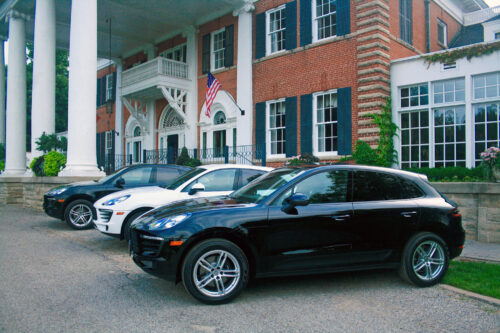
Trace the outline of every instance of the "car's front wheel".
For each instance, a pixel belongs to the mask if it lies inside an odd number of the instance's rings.
[[[223,239],[209,239],[198,244],[189,252],[185,258],[182,269],[182,280],[187,291],[195,298],[207,304],[220,304],[229,302],[237,296],[244,288],[248,281],[249,274],[248,261],[244,253],[238,246],[233,243]]]
[[[64,218],[68,225],[75,229],[80,230],[87,229],[91,227],[93,222],[94,216],[94,212],[92,203],[87,200],[79,199],[72,202],[66,207],[65,211]]]
[[[409,282],[419,286],[425,287],[434,285],[440,282],[446,273],[449,265],[449,253],[446,244],[440,236],[430,232],[422,232],[411,237],[407,243],[403,252],[400,269],[401,276]]]

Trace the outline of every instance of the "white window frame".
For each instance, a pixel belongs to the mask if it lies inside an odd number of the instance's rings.
[[[448,46],[447,33],[447,25],[445,22],[438,18],[437,21],[437,37],[438,43],[446,47]],[[444,35],[442,36],[443,38],[443,42],[440,41],[439,31],[439,27],[442,27]]]
[[[272,46],[271,35],[274,34],[284,31],[285,33],[284,40],[286,44],[286,25],[280,29],[272,32],[270,30],[270,18],[273,13],[283,10],[283,15],[285,15],[285,19],[286,21],[286,16],[285,5],[280,6],[267,11],[266,14],[266,55],[276,54],[287,51],[286,50],[286,46],[285,44],[283,49],[278,51],[272,52]]]
[[[319,17],[316,16],[316,10],[317,0],[313,0],[315,1],[311,1],[312,5],[312,23],[313,27],[312,28],[313,36],[312,41],[315,42],[331,39],[337,37],[337,3],[335,12],[330,13],[326,15]],[[335,13],[336,19],[335,25],[336,31],[334,35],[322,38],[319,38],[318,34],[319,32],[318,26],[319,22],[319,19],[333,14],[334,13]]]
[[[428,108],[428,107],[431,103],[431,99],[432,95],[431,95],[429,86],[429,82],[420,82],[422,83],[418,83],[404,86],[398,87],[398,99],[397,103],[398,109],[407,110],[414,108]],[[419,90],[417,95],[419,103],[418,105],[411,106],[411,102],[411,88],[417,86]],[[428,99],[427,104],[420,104],[420,97],[426,95],[420,94],[420,86],[422,86],[423,85],[427,85],[427,95]],[[402,107],[401,104],[402,94],[402,90],[407,88],[409,89],[408,100],[408,106]]]
[[[112,150],[113,131],[106,131],[105,134],[105,146],[106,154]]]
[[[332,156],[338,156],[338,145],[339,131],[338,133],[339,128],[338,113],[338,90],[336,89],[326,91],[313,93],[313,112],[312,116],[313,120],[313,154],[319,157]],[[318,133],[317,110],[317,97],[322,95],[326,95],[329,94],[337,94],[337,120],[331,123],[337,123],[337,151],[331,151],[319,152],[318,141]]]
[[[271,129],[270,124],[270,108],[271,104],[284,103],[285,103],[285,98],[280,99],[268,101],[266,103],[266,156],[274,158],[285,158],[286,156],[286,104],[284,105],[285,109],[285,126],[283,127],[276,127],[272,129]],[[271,145],[271,130],[274,130],[279,129],[283,129],[281,128],[285,129],[285,136],[284,140],[285,146],[285,153],[283,154],[272,154]]]
[[[174,61],[178,61],[184,63],[188,62],[187,61],[187,54],[184,54],[184,48],[185,48],[187,44],[185,43],[178,45],[169,49],[163,51],[158,55],[160,56],[167,59]],[[176,50],[177,51],[180,50],[181,54],[181,59],[186,57],[186,61],[174,59]],[[172,58],[168,58],[168,55],[171,54]]]
[[[425,164],[430,167],[433,156],[431,141],[432,136],[430,132],[434,129],[431,126],[431,112],[429,108],[420,108],[416,107],[413,109],[406,110],[401,110],[398,114],[398,119],[400,131],[399,154],[399,165],[401,166],[403,162],[403,130],[408,130],[409,142],[406,146],[409,148],[409,167],[414,167],[410,164],[413,162],[418,162],[412,160],[411,155],[411,151],[412,147],[419,147],[418,167],[425,167]],[[411,126],[411,113],[419,113],[419,117],[418,126],[414,127]],[[422,161],[421,157],[422,147],[427,146],[429,154],[429,159],[426,161]],[[411,140],[411,131],[416,129],[419,133],[419,142],[414,144]],[[408,123],[409,121],[409,127],[403,129],[401,119],[403,114],[408,114],[409,116]],[[420,113],[425,111],[427,114],[427,127],[422,127]],[[422,143],[421,136],[421,132],[426,129],[428,132],[427,143]]]
[[[465,103],[465,77],[457,77],[451,79],[435,81],[431,81],[432,93],[432,97],[429,97],[429,106],[432,98],[432,104],[440,107],[444,105],[461,103],[461,104]],[[453,93],[453,101],[449,102],[446,102],[446,93],[445,86],[447,82],[453,82],[454,87],[453,90],[447,93]],[[435,102],[435,94],[442,94],[443,98],[443,102]],[[443,92],[436,92],[436,86],[439,84],[443,84]],[[457,89],[457,81],[463,80],[463,89]],[[463,92],[463,100],[457,100],[457,92]]]
[[[225,68],[224,63],[225,59],[223,57],[223,63],[221,67],[215,67],[215,52],[222,52],[224,55],[225,49],[223,46],[221,49],[216,50],[214,49],[215,39],[215,35],[217,35],[221,33],[225,34],[225,26],[224,28],[211,32],[210,59],[210,65],[211,71],[214,71],[219,70]],[[226,36],[224,34],[224,40]]]
[[[500,31],[495,31],[494,34],[494,40],[500,40]]]
[[[114,86],[113,78],[113,74],[110,74],[106,75],[106,92],[105,96],[106,98],[106,102],[111,101],[113,96],[113,84]]]
[[[466,106],[461,101],[462,104],[455,104],[455,105],[432,108],[432,112],[429,116],[433,118],[429,123],[432,127],[432,133],[429,133],[433,139],[432,151],[429,149],[430,156],[432,156],[433,166],[436,167],[436,148],[439,144],[443,146],[443,159],[437,162],[442,163],[445,165],[438,167],[461,166],[456,164],[463,162],[462,166],[466,166],[467,160],[467,153],[465,151],[463,160],[457,160],[457,146],[462,144],[466,151],[466,140],[467,136],[465,115],[466,117]],[[446,165],[450,163],[450,160],[447,164],[446,153],[447,148],[445,146],[451,144],[454,146],[454,154],[453,165]],[[454,140],[450,142],[446,142],[446,127],[453,127],[454,136]],[[436,125],[435,118],[435,111],[443,111],[443,124],[439,125]],[[453,109],[453,113],[454,119],[453,124],[446,124],[446,111],[451,109]],[[464,114],[464,123],[458,123],[456,116],[458,108],[463,108]],[[465,136],[463,141],[457,141],[457,132],[458,126],[463,126]],[[436,128],[443,129],[443,141],[438,143],[436,140]]]
[[[472,98],[471,98],[473,101],[482,102],[497,101],[500,97],[500,71],[496,72],[483,73],[478,75],[474,75],[471,77],[472,83]],[[484,97],[476,97],[476,78],[481,77],[485,77],[488,75],[495,75],[496,73],[496,84],[494,85],[496,90],[496,96],[490,97],[486,96],[488,86],[489,87],[493,87],[493,85],[487,85],[486,80],[484,86],[478,87],[479,88],[484,88]]]
[[[479,103],[473,103],[471,111],[472,113],[472,167],[476,166],[476,162],[479,160],[476,160],[476,124],[481,124],[485,126],[485,139],[480,141],[486,145],[485,149],[483,151],[488,148],[488,141],[495,141],[493,140],[488,140],[487,134],[489,129],[487,128],[488,124],[495,123],[497,124],[497,132],[500,125],[500,121],[488,121],[487,116],[487,106],[492,104],[496,104],[497,108],[497,114],[500,113],[500,99],[497,98],[496,100],[486,100]],[[475,112],[477,107],[485,106],[485,121],[476,122]],[[497,137],[496,143],[497,142],[496,146],[500,145],[500,137]]]

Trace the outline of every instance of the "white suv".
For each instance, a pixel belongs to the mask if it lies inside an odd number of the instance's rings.
[[[97,229],[106,234],[129,240],[129,225],[139,216],[150,210],[175,201],[192,198],[227,195],[251,181],[272,170],[272,168],[247,165],[216,164],[200,166],[179,177],[172,183],[166,187],[142,187],[119,191],[104,197],[94,203],[98,219],[93,221]]]

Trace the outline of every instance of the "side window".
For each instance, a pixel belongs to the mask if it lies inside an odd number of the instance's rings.
[[[206,174],[202,176],[190,184],[185,188],[181,191],[186,192],[190,190],[194,184],[199,183],[203,184],[205,187],[205,191],[234,191],[234,183],[237,169],[223,169],[221,170],[217,170]]]
[[[126,185],[134,185],[147,184],[150,182],[151,178],[152,171],[153,167],[145,167],[141,168],[136,168],[125,173],[121,176],[124,180]]]
[[[402,198],[407,199],[422,197],[424,193],[417,185],[410,180],[404,178],[400,178],[401,185],[402,189]]]
[[[402,179],[401,177],[385,173],[367,172],[356,172],[353,191],[354,197],[354,201],[369,201],[390,200],[407,199],[419,197],[423,195],[422,191],[412,182],[410,180]]]
[[[179,170],[171,168],[167,168],[159,167],[157,169],[157,183],[164,184],[166,185],[169,184],[175,179],[180,176]]]
[[[264,174],[266,172],[259,170],[245,169],[241,169],[241,176],[239,186],[238,188],[242,187]]]
[[[276,202],[277,205],[281,205],[284,199],[295,193],[301,193],[308,196],[311,204],[334,203],[347,202],[348,186],[348,171],[344,170],[333,170],[331,171],[318,173],[296,184],[292,189],[285,192]]]

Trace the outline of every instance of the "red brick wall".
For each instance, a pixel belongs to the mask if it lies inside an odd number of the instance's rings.
[[[448,43],[450,42],[459,30],[461,26],[458,22],[445,11],[440,7],[433,1],[431,1],[430,6],[430,21],[431,43],[431,51],[436,51],[444,49],[438,42],[437,35],[437,26],[438,18],[442,20],[447,26],[447,37]]]
[[[114,102],[111,108],[111,112],[108,112],[108,107],[104,105],[98,108],[97,107],[97,111],[96,132],[99,133],[112,130],[115,130],[115,104]],[[109,74],[116,72],[116,66],[112,65],[101,69],[97,71],[97,79],[104,77]]]
[[[157,50],[156,55],[157,56],[163,51],[173,48],[176,46],[186,43],[186,38],[181,35],[178,35],[166,40],[156,45]]]

